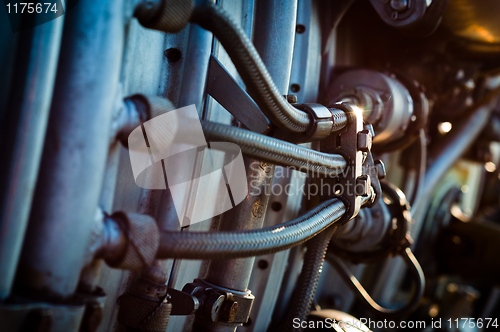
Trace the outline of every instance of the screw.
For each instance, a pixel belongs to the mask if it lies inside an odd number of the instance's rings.
[[[371,182],[369,175],[360,175],[356,180],[356,184],[355,193],[357,196],[361,196],[365,197],[369,196],[370,192]]]
[[[406,0],[391,0],[390,4],[392,9],[399,12],[403,11],[408,8],[408,1]]]
[[[378,179],[384,179],[386,176],[386,171],[384,163],[380,160],[375,160],[375,162],[374,162],[377,172]]]
[[[292,104],[296,104],[297,102],[297,96],[292,94],[293,95],[285,95],[283,96],[287,99],[288,103]]]
[[[232,322],[236,316],[238,305],[239,304],[235,301],[230,300],[225,302],[222,307],[221,314],[221,318],[226,321],[228,322]]]
[[[368,130],[363,130],[357,133],[357,146],[359,151],[366,152],[370,151],[372,146],[372,136],[370,131]]]

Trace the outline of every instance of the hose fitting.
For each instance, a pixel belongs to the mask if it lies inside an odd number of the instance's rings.
[[[187,25],[193,9],[193,0],[142,0],[135,9],[134,15],[144,27],[169,33],[176,33],[182,30]]]
[[[127,238],[127,245],[122,247],[123,249],[119,254],[108,257],[104,256],[106,262],[109,266],[122,269],[135,270],[141,270],[153,263],[156,253],[159,247],[159,238],[160,234],[158,228],[154,219],[147,215],[133,213],[115,212],[110,218],[117,222],[122,232],[124,232]]]
[[[346,114],[343,110],[332,107],[328,107],[315,103],[308,103],[306,104],[299,104],[293,105],[298,109],[308,113],[311,118],[311,125],[306,133],[305,133],[309,140],[320,140],[330,135],[332,132],[341,130],[348,125],[348,118]]]

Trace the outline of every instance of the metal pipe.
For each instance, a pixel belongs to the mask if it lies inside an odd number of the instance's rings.
[[[222,22],[219,18],[227,18],[226,14],[220,11],[220,7],[210,6],[218,15],[207,19],[213,22],[209,24],[217,28],[213,31],[230,56],[253,98],[271,120],[280,126],[287,128],[293,131],[303,131],[308,127],[310,120],[305,113],[294,108],[284,101],[283,95],[287,94],[291,69],[297,8],[297,0],[284,2],[277,0],[257,2],[254,26],[264,29],[269,37],[255,40],[255,45],[259,53],[258,55],[250,41],[241,29],[236,29],[241,39],[243,47],[233,45],[230,37],[231,33],[227,28],[217,29],[218,22]],[[264,190],[272,183],[274,172],[274,166],[245,157],[245,163],[248,168],[247,175],[249,186],[249,194],[243,202],[223,215],[220,226],[220,230],[244,230],[261,228],[264,222],[270,193]],[[255,258],[250,258],[226,261],[212,261],[207,272],[207,281],[223,287],[243,291],[247,290]],[[210,331],[235,331],[237,325],[216,324],[210,327]],[[280,49],[280,53],[276,59],[273,53]],[[228,19],[230,28],[235,26]],[[199,325],[200,321],[196,319],[195,326]],[[248,167],[256,164],[261,167]],[[254,70],[245,70],[254,66]],[[259,194],[255,195],[255,190],[259,190]],[[245,54],[251,57],[245,59]],[[261,31],[256,28],[255,33]]]
[[[11,161],[3,167],[2,194],[2,203],[0,219],[0,301],[9,296],[17,267],[28,222],[28,218],[40,162],[54,84],[64,19],[61,17],[21,33],[20,44],[18,50],[17,73],[10,97],[9,106],[9,118],[2,142],[2,158]],[[25,76],[18,72],[25,72]]]
[[[493,108],[492,103],[495,102],[500,94],[500,86],[488,93],[480,100],[469,108],[468,116],[459,123],[455,124],[450,132],[446,135],[444,139],[436,143],[433,148],[428,154],[428,158],[431,164],[427,169],[423,181],[423,188],[411,210],[415,221],[410,228],[413,237],[417,238],[423,223],[427,205],[434,189],[440,180],[463,154],[465,154],[470,147],[481,133],[488,122]]]
[[[205,87],[206,78],[210,56],[211,47],[213,38],[211,33],[194,24],[189,24],[189,38],[186,50],[186,58],[184,62],[183,77],[181,85],[181,93],[179,97],[178,107],[183,107],[188,105],[195,104],[201,117],[203,99]]]
[[[123,1],[88,0],[67,13],[53,103],[50,115],[47,137],[27,235],[17,276],[18,291],[30,291],[33,295],[50,301],[68,298],[74,293],[89,245],[93,218],[98,204],[107,156],[109,139],[112,110],[116,87],[118,86],[123,44],[124,23]]]
[[[272,54],[258,54],[254,46],[242,30],[224,10],[221,6],[216,5],[206,0],[200,0],[196,5],[191,16],[190,21],[197,24],[213,33],[224,47],[233,62],[244,82],[250,94],[268,118],[275,124],[281,128],[293,132],[305,132],[312,124],[308,114],[290,105],[282,96],[287,93],[287,89],[280,92],[271,77],[283,79],[289,78],[289,73],[282,78],[280,73],[276,73],[274,68],[266,68],[266,62],[271,60]],[[272,42],[272,46],[255,46],[262,47],[261,51],[269,52],[275,50],[274,46],[278,45],[287,49],[289,45],[293,45],[293,38],[294,30],[287,31],[291,24],[295,27],[297,2],[293,1],[281,2],[271,1],[270,6],[272,15],[267,13],[260,19],[256,18],[256,25],[262,25],[274,31],[280,31],[280,36],[274,35],[262,41],[263,43]],[[279,59],[285,59],[285,63],[288,67],[286,71],[290,71],[292,62],[287,60],[290,56],[280,52]],[[283,40],[289,42],[286,47],[281,41]],[[281,81],[277,86],[286,86]],[[293,35],[290,43],[289,34]],[[276,17],[281,18],[276,21]],[[285,82],[287,87],[289,82]]]
[[[426,197],[431,194],[435,186],[441,178],[453,165],[470,147],[481,133],[488,122],[492,108],[489,106],[483,106],[475,110],[469,117],[464,119],[457,125],[455,125],[453,130],[442,140],[437,142],[429,152],[429,158],[432,163],[425,174],[424,183],[424,190],[420,196]]]

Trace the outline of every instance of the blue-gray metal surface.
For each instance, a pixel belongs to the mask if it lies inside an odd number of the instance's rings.
[[[9,128],[5,128],[2,152],[9,149],[9,153],[2,153],[2,158],[7,162],[0,169],[5,170],[2,175],[6,182],[2,187],[2,202],[0,220],[0,300],[7,298],[10,293],[21,251],[28,220],[40,162],[54,84],[64,20],[64,16],[38,26],[29,31],[18,34],[21,40],[17,52],[17,65],[20,71],[16,73],[15,82],[12,88],[8,110],[9,119],[16,118],[17,121],[8,121]],[[14,49],[10,52],[16,53]]]

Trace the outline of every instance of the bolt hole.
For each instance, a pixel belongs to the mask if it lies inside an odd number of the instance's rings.
[[[272,202],[271,207],[272,210],[276,212],[280,211],[282,208],[282,204],[279,202]]]
[[[164,51],[164,53],[165,57],[167,58],[169,62],[175,62],[181,59],[182,55],[181,51],[179,49],[175,48],[170,48]]]
[[[264,270],[268,268],[269,264],[267,260],[262,259],[260,260],[259,260],[257,264],[258,268]]]
[[[301,34],[305,32],[306,30],[306,29],[305,25],[301,24],[297,24],[296,27],[296,33]]]
[[[295,93],[299,92],[301,87],[300,86],[299,84],[293,84],[290,86],[290,90]]]
[[[215,313],[217,313],[219,311],[219,307],[218,305],[215,309]]]

